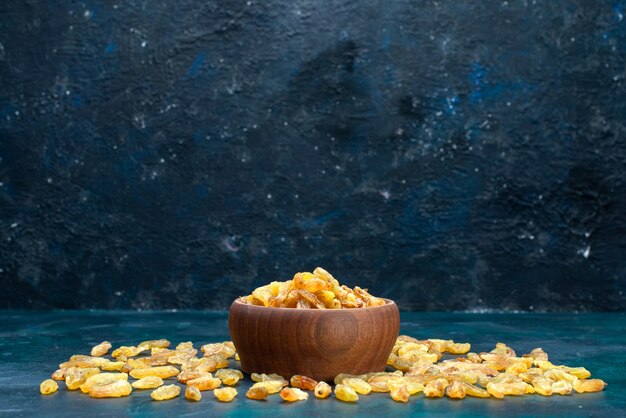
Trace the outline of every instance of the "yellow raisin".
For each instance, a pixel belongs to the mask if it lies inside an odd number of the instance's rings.
[[[314,390],[318,382],[312,378],[302,375],[295,375],[291,377],[290,382],[292,387],[308,390]]]
[[[193,401],[200,401],[202,397],[202,395],[200,391],[197,387],[193,386],[187,386],[185,391],[185,395],[186,399]]]
[[[566,395],[572,394],[571,393],[573,389],[572,383],[568,382],[569,381],[561,380],[563,381],[559,381],[552,384],[552,388],[553,394]]]
[[[104,341],[99,344],[95,346],[91,349],[91,356],[99,357],[102,356],[106,355],[112,347],[111,343],[107,341]]]
[[[341,373],[335,376],[334,381],[335,385],[340,384],[342,384],[344,379],[351,378],[356,378],[360,379],[361,377],[361,375],[354,375],[345,373]]]
[[[599,379],[579,379],[573,383],[573,387],[576,392],[580,393],[591,392],[595,392],[602,391],[607,384],[603,380]]]
[[[103,364],[110,361],[104,358],[88,356],[84,355],[74,355],[70,357],[70,360],[59,365],[59,369],[66,369],[71,367],[86,368],[90,368],[99,367]]]
[[[424,388],[423,392],[426,397],[444,397],[445,390],[449,383],[446,379],[442,378],[438,378],[427,383]]]
[[[464,354],[469,352],[472,346],[468,343],[456,343],[452,341],[452,342],[448,344],[447,349],[448,352],[452,354]]]
[[[290,384],[289,383],[286,379],[281,376],[277,374],[268,374],[270,375],[264,374],[252,373],[251,376],[251,380],[255,382],[259,382],[271,380],[278,380],[282,382],[283,382],[283,386],[287,386]]]
[[[65,375],[65,382],[68,390],[76,390],[90,377],[101,372],[98,368],[82,368],[72,367],[67,369]]]
[[[542,360],[547,361],[548,359],[548,354],[544,352],[542,348],[535,348],[529,353],[523,355],[522,357],[534,359],[532,360]]]
[[[554,381],[541,376],[536,376],[531,382],[535,389],[535,393],[545,396],[552,396],[552,384]]]
[[[465,398],[466,394],[465,389],[461,381],[453,381],[446,389],[446,394],[449,398],[456,399],[461,399]]]
[[[122,368],[127,364],[121,361],[111,362],[113,361],[108,361],[100,365],[100,369],[104,371],[120,371],[123,369]]]
[[[309,394],[298,388],[285,387],[280,391],[280,395],[283,400],[289,402],[304,400],[308,399]]]
[[[359,399],[357,393],[350,387],[346,385],[342,384],[337,384],[334,391],[337,399],[346,402],[355,402]]]
[[[520,362],[516,362],[508,366],[505,370],[505,372],[511,374],[518,375],[527,371],[528,369],[527,365],[524,363]]]
[[[124,380],[117,380],[108,384],[91,387],[89,391],[89,396],[96,398],[108,398],[128,396],[132,391],[131,384]]]
[[[220,379],[212,377],[210,376],[204,376],[194,379],[187,381],[187,386],[193,386],[197,387],[201,391],[212,390],[219,387],[222,383]]]
[[[572,375],[580,379],[585,379],[590,378],[591,374],[586,368],[582,367],[564,367],[563,370],[571,375]]]
[[[156,376],[147,376],[138,380],[137,380],[131,384],[133,388],[138,389],[154,389],[163,385],[164,381],[160,377]]]
[[[183,351],[194,350],[193,343],[194,342],[188,341],[184,342],[182,342],[177,345],[175,349],[177,351]]]
[[[259,400],[266,399],[269,394],[269,393],[266,387],[262,386],[253,386],[246,392],[246,396],[250,399]]]
[[[410,399],[410,394],[406,385],[401,383],[397,384],[390,383],[390,396],[394,401],[406,403]]]
[[[545,371],[556,368],[558,367],[550,362],[551,361],[546,360],[542,360],[534,359],[534,364],[542,370]]]
[[[241,371],[233,369],[220,369],[215,373],[215,377],[219,378],[223,384],[231,386],[236,385],[240,379],[243,379],[243,375]]]
[[[503,382],[499,383],[489,382],[486,386],[487,391],[493,396],[497,398],[502,398],[506,395],[512,395],[516,396],[526,394],[526,383],[519,381],[521,382],[517,382],[509,383]]]
[[[121,346],[113,351],[111,355],[114,358],[118,359],[121,357],[129,358],[130,357],[134,357],[141,353],[144,350],[142,350],[135,346]]]
[[[359,378],[347,378],[343,380],[343,384],[348,386],[352,388],[356,393],[365,395],[369,394],[372,390],[371,386],[365,381]]]
[[[86,379],[85,381],[80,387],[81,392],[85,393],[89,393],[91,389],[96,386],[100,386],[104,385],[120,380],[128,381],[128,375],[125,373],[100,373],[92,376]]]
[[[65,375],[66,369],[59,369],[52,373],[51,378],[56,381],[60,381],[65,380]]]
[[[188,381],[202,377],[212,377],[212,374],[207,372],[192,370],[187,370],[182,372],[177,376],[177,380],[182,383],[186,384]]]
[[[474,397],[487,398],[491,396],[487,390],[466,382],[462,383],[466,395]]]
[[[172,344],[166,339],[161,339],[157,340],[150,340],[141,342],[137,347],[140,351],[156,349],[160,349],[167,348]]]
[[[172,384],[168,385],[162,386],[154,390],[151,394],[152,398],[157,401],[168,400],[176,397],[180,394],[181,388],[176,385]]]
[[[151,376],[156,376],[165,379],[170,377],[177,376],[180,372],[176,367],[172,366],[155,366],[157,367],[140,368],[132,369],[129,373],[133,378],[140,379],[144,377]]]
[[[283,387],[284,386],[282,381],[278,380],[268,380],[264,381],[255,383],[252,387],[265,387],[270,395],[271,394],[272,394],[280,392],[280,391]]]
[[[42,381],[40,385],[40,393],[46,395],[51,394],[57,391],[58,389],[58,385],[56,381],[51,379],[47,379],[43,381]]]
[[[390,374],[379,374],[381,375],[376,375],[369,378],[368,381],[373,392],[390,392],[389,382],[393,380],[401,379],[401,376]]]
[[[231,402],[237,395],[237,390],[234,388],[230,387],[226,387],[224,388],[219,388],[214,390],[214,394],[217,399],[222,402]]]
[[[231,346],[225,343],[212,343],[201,346],[201,350],[204,354],[206,356],[217,354],[222,354],[225,358],[229,358],[235,355],[235,351],[234,346]]]
[[[332,390],[331,386],[327,383],[323,381],[321,381],[315,386],[314,391],[315,397],[320,398],[318,399],[323,399],[331,395]]]
[[[561,369],[553,369],[549,370],[544,373],[544,377],[549,378],[556,381],[563,380],[572,383],[577,379],[576,377],[568,373]]]
[[[203,358],[201,361],[205,359],[206,363],[201,363],[206,365],[203,371],[213,372],[220,368],[224,368],[228,367],[228,361],[224,355],[220,354],[214,354]],[[198,369],[200,368],[195,368]]]

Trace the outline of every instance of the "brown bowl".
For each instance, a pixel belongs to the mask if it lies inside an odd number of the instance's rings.
[[[258,306],[245,304],[238,299],[232,303],[229,313],[229,327],[232,340],[240,357],[241,367],[245,373],[276,373],[287,378],[298,373],[318,380],[332,381],[338,373],[358,374],[383,371],[399,332],[399,312],[395,302],[385,299],[386,305],[364,308],[328,310],[279,308]]]

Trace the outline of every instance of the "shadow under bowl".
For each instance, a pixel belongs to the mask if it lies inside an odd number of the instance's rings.
[[[292,376],[298,374],[330,382],[340,373],[359,374],[384,371],[387,361],[398,335],[400,322],[398,308],[393,301],[385,299],[385,305],[364,308],[323,310],[264,307],[246,304],[237,299],[232,303],[229,313],[229,326],[231,337],[239,355],[242,370],[247,373],[276,373],[288,379]]]

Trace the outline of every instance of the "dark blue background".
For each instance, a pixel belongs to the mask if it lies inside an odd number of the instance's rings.
[[[626,86],[626,4],[622,1],[364,1],[175,1],[4,1],[0,3],[0,308],[226,308],[232,299],[261,284],[322,265],[347,284],[368,287],[373,293],[395,299],[403,309],[618,310],[626,309],[626,187]]]

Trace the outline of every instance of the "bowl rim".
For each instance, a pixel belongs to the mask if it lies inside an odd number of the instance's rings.
[[[328,309],[303,309],[280,307],[274,307],[255,305],[246,303],[242,303],[240,300],[245,296],[240,296],[233,301],[232,305],[236,304],[239,305],[256,309],[266,310],[268,309],[285,311],[302,313],[305,312],[313,312],[317,313],[328,312],[360,312],[370,310],[383,309],[392,306],[397,306],[394,300],[383,298],[378,298],[385,301],[384,305],[356,308]]]

